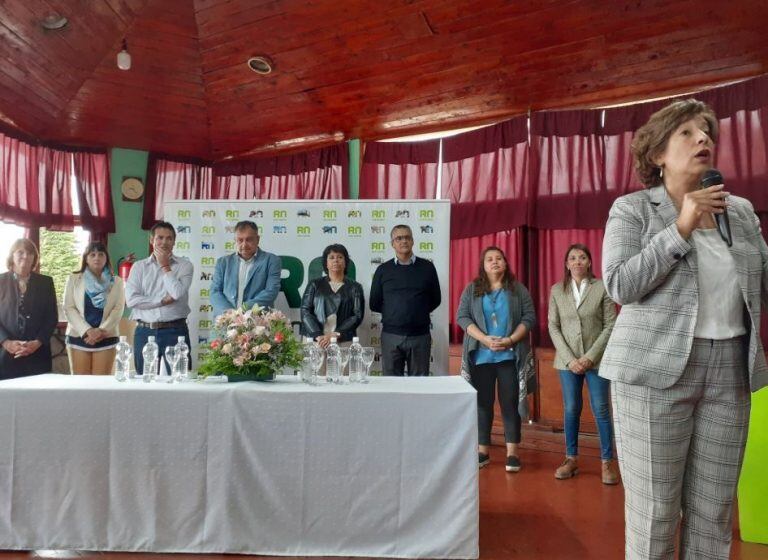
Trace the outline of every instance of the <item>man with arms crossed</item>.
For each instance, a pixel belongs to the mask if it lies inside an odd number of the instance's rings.
[[[164,356],[165,347],[177,345],[179,336],[184,336],[188,347],[190,346],[187,318],[190,312],[188,299],[189,291],[193,278],[193,264],[186,258],[173,255],[176,235],[174,227],[169,222],[159,221],[150,229],[150,242],[154,251],[150,256],[137,262],[133,265],[125,287],[126,305],[131,308],[130,318],[137,322],[134,338],[134,357],[137,373],[143,375],[143,361],[142,350],[150,335],[154,335],[159,348],[160,356]],[[167,362],[166,371],[170,373]],[[188,367],[192,367],[190,358]]]
[[[253,221],[239,221],[235,226],[235,240],[237,252],[220,258],[217,261],[210,289],[214,318],[220,315],[226,310],[239,308],[244,304],[248,306],[255,304],[265,307],[272,307],[280,289],[281,260],[278,256],[260,249],[258,227]]]
[[[374,273],[370,293],[370,309],[382,314],[381,356],[384,375],[403,376],[406,363],[409,376],[429,376],[431,346],[430,313],[440,305],[441,299],[440,285],[434,265],[429,260],[415,257],[412,250],[414,242],[411,227],[402,224],[394,227],[391,232],[391,243],[396,255],[394,259],[381,264]]]

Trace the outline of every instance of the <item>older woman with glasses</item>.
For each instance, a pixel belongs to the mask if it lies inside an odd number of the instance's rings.
[[[12,243],[7,261],[8,272],[0,274],[0,379],[6,379],[34,375],[52,371],[50,340],[57,323],[57,308],[56,297],[52,278],[34,272],[38,265],[39,253],[33,242],[26,239],[20,239]]]

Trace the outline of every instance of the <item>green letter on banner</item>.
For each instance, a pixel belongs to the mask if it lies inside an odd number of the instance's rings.
[[[287,277],[281,279],[281,290],[285,295],[290,308],[299,308],[301,305],[301,296],[299,289],[303,282],[304,278],[304,269],[302,261],[295,257],[281,255],[282,269],[288,271]]]

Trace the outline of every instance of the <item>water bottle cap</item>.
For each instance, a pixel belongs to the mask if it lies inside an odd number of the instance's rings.
[[[126,342],[127,340],[127,336],[123,335],[120,335],[119,337],[119,341],[122,342]]]
[[[150,335],[149,337],[148,335],[148,342],[155,342],[155,337],[154,335]]]
[[[305,337],[305,343],[312,343],[313,341],[311,337]]]
[[[359,343],[359,337],[353,337],[353,343]]]
[[[183,336],[178,336],[178,338],[177,338],[179,342],[185,341],[185,336],[181,335]]]
[[[332,337],[331,339],[331,343],[335,343],[337,342],[337,338],[336,337]]]

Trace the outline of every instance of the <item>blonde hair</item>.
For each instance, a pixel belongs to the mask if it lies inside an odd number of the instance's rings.
[[[6,263],[7,268],[10,272],[14,269],[13,254],[20,249],[23,249],[30,253],[34,256],[34,260],[32,270],[36,270],[39,260],[39,253],[37,248],[33,242],[25,238],[20,238],[13,242],[10,248]]]

